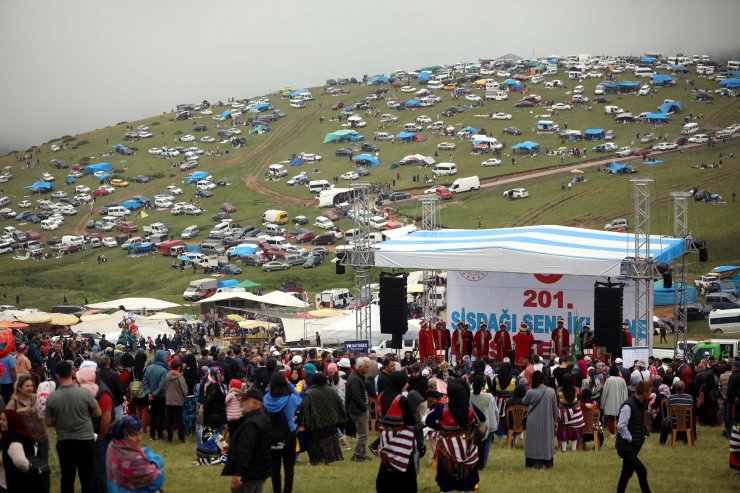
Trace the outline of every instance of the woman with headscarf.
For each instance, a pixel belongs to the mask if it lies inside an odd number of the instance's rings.
[[[182,372],[187,386],[187,395],[185,403],[183,407],[183,416],[184,430],[186,434],[194,434],[197,420],[197,411],[198,401],[195,392],[195,387],[198,381],[198,368],[194,353],[188,353],[184,359]]]
[[[718,424],[719,390],[713,372],[709,369],[707,376],[704,381],[699,390],[699,396],[704,395],[702,404],[699,408],[700,399],[697,399],[698,419],[700,424],[707,426],[715,426]]]
[[[417,491],[416,443],[414,432],[415,416],[405,393],[408,387],[408,377],[406,373],[401,371],[396,371],[389,376],[386,387],[379,397],[378,421],[383,425],[380,433],[379,452],[381,460],[376,478],[376,491],[380,493],[391,491],[407,491],[413,493]]]
[[[470,389],[464,382],[457,379],[449,380],[447,388],[448,403],[443,405],[437,405],[428,415],[425,421],[427,426],[438,431],[438,441],[435,452],[435,466],[436,474],[435,479],[441,491],[474,491],[479,481],[477,466],[479,453],[477,443],[480,435],[477,431],[479,424],[485,422],[485,415],[477,411],[470,404]]]
[[[211,367],[209,370],[208,380],[205,385],[203,405],[203,421],[208,422],[210,416],[215,415],[219,415],[221,423],[226,423],[227,419],[226,413],[225,400],[227,392],[227,388],[223,381],[223,374],[220,367]]]
[[[316,373],[313,377],[311,386],[303,398],[301,407],[307,439],[307,449],[311,465],[330,463],[343,460],[342,452],[337,434],[337,427],[346,421],[347,417],[344,405],[335,391],[327,385],[327,381],[324,373]]]
[[[532,376],[532,388],[528,390],[521,403],[528,406],[527,419],[527,438],[525,442],[525,468],[550,468],[554,466],[553,459],[555,450],[554,439],[555,426],[558,416],[558,400],[554,389],[545,385],[545,377],[541,371],[535,371]]]
[[[650,401],[649,408],[653,416],[653,426],[651,431],[654,433],[659,433],[660,431],[662,421],[665,416],[663,416],[662,407],[662,402],[670,397],[671,394],[670,389],[665,383],[660,383],[655,394],[654,398]]]
[[[40,479],[29,474],[29,465],[28,457],[35,456],[35,440],[27,428],[20,414],[12,409],[5,409],[0,415],[0,456],[5,474],[5,491],[12,493],[18,493],[42,491],[42,483]]]
[[[486,380],[484,374],[477,374],[472,379],[472,383],[473,393],[470,397],[470,403],[475,409],[486,417],[487,429],[479,441],[478,446],[479,451],[478,470],[482,470],[486,467],[490,447],[494,431],[498,427],[499,417],[499,411],[497,407],[496,401],[492,395],[484,390]]]
[[[527,389],[526,379],[523,379],[523,384],[521,381],[516,387],[512,397],[507,400],[505,406],[503,415],[506,416],[506,412],[510,407],[523,405],[523,399],[526,393]],[[507,430],[514,427],[513,417],[510,417],[510,419],[506,419],[504,425]],[[516,432],[513,437],[513,442],[516,443],[520,433]],[[524,416],[522,424],[524,429],[526,430],[526,416]]]
[[[500,414],[499,426],[495,433],[501,437],[506,434],[504,409],[508,399],[511,398],[516,387],[516,380],[512,375],[512,364],[505,361],[499,369],[498,373],[495,377],[493,383],[494,393]]]
[[[126,416],[118,420],[112,434],[113,438],[106,455],[108,493],[150,493],[160,491],[165,480],[165,475],[163,469],[164,462],[161,456],[153,453],[151,449],[141,447],[142,430],[141,423],[136,416]]]
[[[583,412],[580,406],[580,389],[574,386],[574,376],[570,373],[565,373],[562,377],[561,386],[557,389],[557,393],[559,408],[559,422],[557,434],[563,453],[567,450],[568,442],[571,442],[572,450],[575,451],[579,442],[582,440],[582,435],[584,424]]]
[[[142,381],[147,361],[147,354],[140,350],[134,357],[134,364],[132,368],[132,381],[129,388],[132,405],[132,413],[138,417],[142,424],[142,429],[146,432],[149,418],[149,401],[141,386]]]

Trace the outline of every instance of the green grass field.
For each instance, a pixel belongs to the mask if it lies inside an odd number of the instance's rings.
[[[233,217],[238,223],[258,226],[263,210],[277,207],[312,219],[320,213],[307,189],[264,179],[268,164],[287,161],[292,154],[304,151],[323,155],[321,163],[289,168],[292,174],[307,170],[311,178],[331,179],[350,169],[347,158],[334,158],[335,149],[344,145],[322,144],[324,135],[341,127],[332,118],[337,114],[329,107],[339,99],[350,105],[377,88],[351,85],[351,94],[339,97],[321,96],[321,88],[311,90],[317,99],[298,111],[276,94],[269,95],[274,106],[287,112],[287,117],[271,125],[272,131],[262,136],[244,134],[250,145],[221,156],[202,156],[200,168],[231,185],[215,190],[214,197],[199,201],[206,213],[197,217],[171,215],[168,210],[150,211],[148,219],[134,219],[139,226],[157,221],[165,221],[176,234],[192,223],[204,229],[197,241],[202,241],[213,224],[210,217],[226,200],[238,207]],[[146,295],[176,301],[194,274],[170,269],[170,259],[161,256],[130,258],[121,250],[100,249],[42,262],[13,260],[8,256],[1,258],[0,303],[14,304],[16,294],[21,296],[21,305],[45,308],[62,302],[65,294],[70,303],[92,302],[128,295]],[[147,148],[191,144],[175,143],[179,136],[190,133],[195,123],[204,123],[209,129],[203,134],[214,135],[217,122],[200,114],[195,121],[177,122],[171,112],[157,116],[111,126],[85,134],[55,139],[55,143],[66,142],[68,149],[52,153],[48,143],[41,146],[40,165],[26,169],[14,153],[0,158],[0,167],[10,169],[16,179],[0,185],[1,195],[10,196],[14,207],[24,198],[34,200],[23,187],[38,179],[43,170],[55,174],[57,190],[72,190],[63,184],[67,172],[49,168],[49,159],[56,158],[71,164],[110,161],[124,179],[142,173],[155,178],[147,184],[133,184],[97,201],[95,208],[140,194],[152,197],[187,174],[169,167],[170,161],[148,154]],[[441,217],[444,227],[475,228],[479,216],[485,228],[539,224],[559,224],[598,228],[614,217],[631,217],[631,193],[627,177],[608,176],[586,168],[587,182],[566,193],[559,188],[571,175],[566,172],[516,183],[529,189],[530,199],[510,202],[501,197],[503,186],[462,195],[442,205]],[[491,101],[445,121],[459,127],[482,127],[506,144],[502,166],[481,168],[482,157],[468,154],[469,143],[425,131],[426,142],[406,144],[379,142],[381,163],[367,179],[375,183],[391,181],[395,173],[388,165],[411,153],[434,154],[437,143],[447,140],[458,144],[451,154],[459,169],[458,176],[501,177],[560,165],[559,158],[541,154],[531,158],[519,157],[517,166],[511,166],[508,147],[517,142],[534,139],[544,148],[561,146],[558,136],[535,134],[535,122],[545,114],[541,108],[515,109],[516,95],[506,102]],[[722,146],[697,148],[661,156],[665,163],[652,167],[640,165],[640,176],[656,177],[653,199],[653,233],[672,234],[672,208],[668,192],[700,186],[729,198],[737,186],[737,161],[726,161],[723,169],[699,171],[689,167],[699,162],[717,162],[719,152],[740,154],[737,139]],[[691,264],[691,274],[701,274],[712,266],[739,261],[736,204],[709,206],[696,203],[691,209],[692,232],[709,241],[710,264]],[[614,103],[634,113],[653,110],[666,97],[684,102],[684,114],[702,114],[701,125],[708,132],[738,120],[738,99],[717,99],[712,106],[692,101],[682,79],[674,88],[661,89],[652,97],[610,95]],[[670,124],[658,130],[647,124],[617,125],[595,104],[592,112],[577,108],[551,117],[571,129],[610,128],[617,132],[617,145],[639,145],[635,134],[653,131],[670,140],[679,135],[681,115],[673,117]],[[266,290],[276,289],[284,279],[295,280],[310,292],[331,287],[350,287],[353,283],[351,275],[335,276],[332,263],[310,271],[297,267],[282,273],[266,273],[248,266],[238,278],[262,282]],[[132,144],[139,149],[135,156],[102,156],[112,145],[122,141],[126,125],[146,124],[155,136]],[[426,113],[434,120],[450,103],[449,93],[442,92],[443,102],[434,107],[402,112],[387,110],[384,102],[376,102],[379,114],[395,113],[400,119],[386,131],[395,133],[418,116]],[[67,219],[63,228],[52,233],[41,231],[38,225],[24,225],[11,220],[1,220],[3,224],[41,232],[43,240],[66,233],[82,233],[90,214],[86,206],[80,206],[78,215]],[[411,180],[411,174],[431,174],[429,169],[403,167],[397,189],[422,188]],[[561,103],[571,99],[566,89],[546,89],[532,84],[531,92]],[[591,143],[578,143],[589,150],[586,159],[567,158],[563,164],[576,164],[606,157],[590,151]],[[397,204],[401,213],[413,217],[420,214],[415,200]],[[499,111],[512,113],[513,120],[496,121],[474,116]],[[379,118],[368,116],[366,128],[360,130],[370,143]],[[523,130],[523,136],[504,136],[500,131],[511,124]],[[195,191],[187,186],[178,200],[190,200]],[[77,182],[95,188],[97,182],[89,175]],[[200,144],[204,150],[225,150],[222,144]],[[714,83],[697,78],[697,87],[714,88]],[[597,81],[584,81],[589,98]],[[109,263],[98,265],[95,257],[104,252]],[[392,88],[389,95],[409,99],[408,95]],[[438,161],[448,160],[450,151],[439,152]],[[340,227],[352,228],[350,221],[342,220]]]
[[[557,493],[569,493],[576,489],[583,490],[614,491],[621,471],[621,462],[614,449],[614,439],[606,438],[605,446],[598,452],[593,451],[591,444],[585,452],[556,453],[554,469],[547,471],[534,471],[525,469],[523,447],[519,445],[510,450],[503,448],[503,439],[497,438],[490,452],[488,465],[480,474],[481,479],[479,492],[519,493],[525,484],[527,490]],[[675,449],[668,445],[659,446],[657,434],[651,435],[639,455],[649,470],[649,482],[653,492],[684,491],[709,491],[720,493],[737,491],[739,479],[728,466],[728,441],[721,437],[721,427],[699,427],[697,444],[690,449],[679,442]],[[349,462],[351,452],[345,451],[345,460],[326,466],[308,466],[306,454],[300,454],[301,463],[296,464],[294,492],[299,493],[323,493],[329,490],[353,491],[359,493],[374,492],[379,458],[365,463]],[[141,446],[149,446],[164,456],[167,479],[164,486],[165,491],[205,492],[210,491],[228,491],[231,479],[221,476],[221,466],[196,466],[192,464],[195,457],[195,443],[191,437],[185,445],[152,442],[145,438]],[[433,468],[424,457],[418,479],[418,492],[423,493],[435,493],[439,491],[433,478]],[[59,475],[52,476],[52,492],[59,492]],[[629,484],[628,492],[639,491],[636,475]],[[264,491],[272,491],[269,478]]]

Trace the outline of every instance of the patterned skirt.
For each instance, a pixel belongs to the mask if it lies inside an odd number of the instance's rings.
[[[311,465],[324,464],[329,464],[336,461],[343,461],[343,456],[339,439],[336,433],[336,426],[306,433],[307,442],[306,447]]]
[[[732,427],[729,446],[730,450],[729,463],[732,469],[740,471],[740,423],[734,423]]]
[[[196,429],[197,413],[198,402],[196,396],[187,396],[183,409],[183,416],[184,430],[187,435],[194,434]]]
[[[580,406],[576,406],[572,408],[559,408],[559,422],[557,435],[559,440],[564,441],[573,440],[580,440],[582,437],[583,428],[585,423],[582,411]]]

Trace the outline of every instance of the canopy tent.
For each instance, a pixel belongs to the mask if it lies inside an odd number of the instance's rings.
[[[658,106],[659,111],[662,113],[668,114],[682,111],[682,105],[678,100],[673,102],[666,102]]]
[[[140,201],[136,200],[126,200],[128,201],[121,202],[119,205],[126,208],[130,210],[137,210],[141,208],[143,204]]]
[[[602,140],[605,136],[605,129],[588,129],[583,132],[584,139],[589,140]]]
[[[720,81],[720,85],[723,87],[730,89],[735,89],[740,88],[740,78],[733,78],[731,79],[727,79]]]
[[[432,75],[432,73],[431,72],[423,71],[418,74],[417,79],[420,82],[427,82],[431,79]]]
[[[243,281],[236,285],[240,287],[247,289],[257,289],[263,286],[259,283],[257,283],[247,279]]]
[[[652,64],[656,63],[657,59],[653,57],[641,57],[640,59],[640,63],[648,64]]]
[[[665,288],[662,280],[654,281],[653,292],[654,306],[664,306],[673,305],[675,297],[674,292],[674,287]],[[685,294],[687,297],[687,303],[692,303],[696,302],[697,291],[695,287],[689,285],[687,290],[685,285],[677,283],[679,291],[679,301]]]
[[[219,288],[223,288],[234,287],[238,285],[238,280],[234,279],[228,279],[224,280],[218,280],[217,283],[217,287]]]
[[[375,157],[371,155],[367,154],[361,154],[352,158],[352,161],[368,165],[372,167],[377,167],[381,162]]]
[[[525,141],[512,146],[512,150],[525,150],[529,151],[534,150],[539,148],[540,146],[538,143],[530,141]]]
[[[736,271],[740,270],[740,266],[730,265],[726,265],[724,266],[720,266],[716,267],[711,271],[719,274]]]
[[[674,80],[671,76],[662,74],[655,74],[652,79],[652,84],[660,86],[669,86],[675,84]]]
[[[408,107],[416,107],[420,106],[420,101],[417,99],[411,99],[403,103]]]
[[[267,305],[301,308],[305,308],[308,304],[300,300],[289,294],[278,291],[273,291],[262,296],[247,292],[223,292],[219,293],[194,303],[199,305],[224,301],[251,301]]]
[[[642,161],[642,164],[649,165],[657,165],[662,163],[664,161],[660,160],[658,160],[650,159],[652,160]]]
[[[585,275],[619,277],[623,260],[634,255],[634,235],[552,225],[486,230],[454,230],[418,231],[402,237],[377,244],[375,255],[375,267],[410,268],[430,270],[463,270],[498,272]],[[655,236],[651,236],[651,255],[658,262],[668,262],[684,253],[684,243],[683,239]]]
[[[31,185],[23,188],[31,189],[35,191],[43,192],[47,192],[53,190],[54,188],[53,184],[49,182],[40,181],[36,181]]]
[[[519,84],[514,84],[516,85],[509,86],[509,91],[512,92],[524,92],[525,89],[523,85]]]
[[[375,85],[383,84],[387,84],[389,82],[389,78],[383,75],[379,75],[374,77],[369,80],[369,83]]]
[[[198,305],[227,301],[248,301],[259,302],[261,301],[261,297],[249,292],[222,292],[194,303]]]
[[[253,106],[252,107],[253,110],[260,111],[264,111],[272,107],[271,106],[269,103],[260,103]]]
[[[301,308],[309,307],[309,304],[303,301],[298,299],[292,295],[281,291],[272,291],[260,297],[262,303],[279,306]]]
[[[259,328],[272,329],[277,327],[277,324],[260,320],[246,320],[238,322],[239,327],[243,329],[250,329]]]
[[[359,135],[355,130],[343,129],[337,131],[326,134],[325,138],[323,143],[332,143],[341,142],[347,140],[352,140],[353,135]]]
[[[667,121],[669,120],[669,116],[668,114],[660,113],[649,113],[644,117],[649,121]]]
[[[289,96],[292,98],[301,94],[305,94],[310,92],[306,89],[300,89],[298,90],[294,90],[290,92],[289,91]]]
[[[182,181],[193,182],[201,181],[202,180],[206,179],[209,175],[210,174],[206,171],[196,171],[198,172],[193,172],[189,175],[183,178]]]
[[[183,318],[182,315],[175,314],[166,312],[159,312],[155,314],[145,318],[148,320],[174,320]]]
[[[230,110],[226,110],[221,113],[222,118],[223,117],[225,118],[229,118],[233,115],[232,114]]]
[[[232,255],[236,256],[240,256],[249,255],[256,253],[258,248],[254,245],[248,244],[240,244],[233,250]]]
[[[90,309],[109,310],[117,309],[122,306],[129,311],[141,311],[145,310],[158,311],[176,308],[182,305],[153,298],[139,297],[128,297],[104,302],[89,304],[85,306]]]
[[[93,174],[97,172],[104,171],[106,172],[114,170],[113,169],[112,163],[102,162],[86,166],[84,169],[84,173],[89,174]]]
[[[17,321],[7,320],[2,320],[0,323],[0,329],[8,329],[23,330],[28,328],[29,324]]]
[[[626,164],[612,163],[606,169],[610,172],[618,172],[624,170],[627,166]]]
[[[518,81],[514,79],[506,79],[504,82],[505,85],[509,86],[513,86],[519,83],[518,82]]]

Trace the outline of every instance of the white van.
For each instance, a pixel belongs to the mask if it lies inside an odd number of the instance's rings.
[[[266,223],[268,224],[264,224],[265,232],[266,233],[270,235],[274,235],[276,236],[284,234],[286,231],[284,227],[276,224],[270,223]]]
[[[323,229],[330,230],[334,228],[334,222],[327,218],[322,216],[318,216],[315,221],[314,226],[319,227],[317,228]]]
[[[637,67],[634,71],[634,75],[638,77],[648,77],[652,78],[655,74],[655,71],[650,67]]]
[[[544,80],[544,76],[542,75],[534,75],[530,80],[531,83],[534,84],[538,84],[543,82]]]
[[[500,88],[500,84],[496,81],[494,80],[490,80],[486,82],[485,89],[486,91],[497,90]]]
[[[651,86],[646,84],[646,85],[641,86],[641,87],[638,92],[638,95],[641,96],[649,95],[651,91]]]
[[[439,90],[443,89],[444,85],[444,83],[440,81],[430,81],[427,85],[428,88],[434,90]]]
[[[451,176],[457,174],[457,168],[455,163],[438,163],[434,168],[432,172],[433,176]]]
[[[466,192],[473,190],[480,190],[480,182],[478,176],[473,176],[471,177],[465,177],[456,179],[450,187],[450,191],[453,193],[457,193]]]
[[[380,216],[374,216],[369,219],[368,223],[371,228],[378,230],[383,230],[385,229],[387,225],[387,221],[384,217]]]
[[[287,248],[291,246],[289,242],[285,238],[281,236],[265,236],[264,241],[267,245],[281,249]]]
[[[699,125],[696,123],[692,122],[690,123],[684,124],[681,131],[681,134],[686,135],[697,133],[699,129]]]
[[[80,246],[84,246],[84,238],[81,236],[68,235],[64,235],[61,239],[61,244],[64,246],[71,245]]]
[[[281,164],[272,164],[268,166],[268,173],[270,177],[274,178],[278,178],[283,177],[288,175],[288,170]]]
[[[297,109],[304,108],[305,104],[303,100],[301,99],[291,99],[289,104],[291,108],[295,108]]]
[[[184,239],[191,239],[195,237],[199,234],[199,227],[194,225],[193,225],[186,227],[181,234],[181,238]]]
[[[299,94],[298,94],[295,99],[299,99],[305,101],[310,101],[314,99],[314,98],[310,92],[304,92]]]
[[[709,331],[716,334],[740,332],[740,309],[727,309],[725,310],[715,310],[709,313]]]
[[[422,127],[416,123],[406,123],[404,126],[404,131],[409,132],[417,132],[423,129],[422,128]]]
[[[107,214],[108,216],[119,217],[123,217],[130,214],[130,210],[124,207],[120,206],[112,206],[114,207],[109,207],[107,210]]]
[[[324,190],[330,189],[333,186],[326,180],[313,180],[309,182],[308,188],[310,192],[314,193],[318,193]]]

